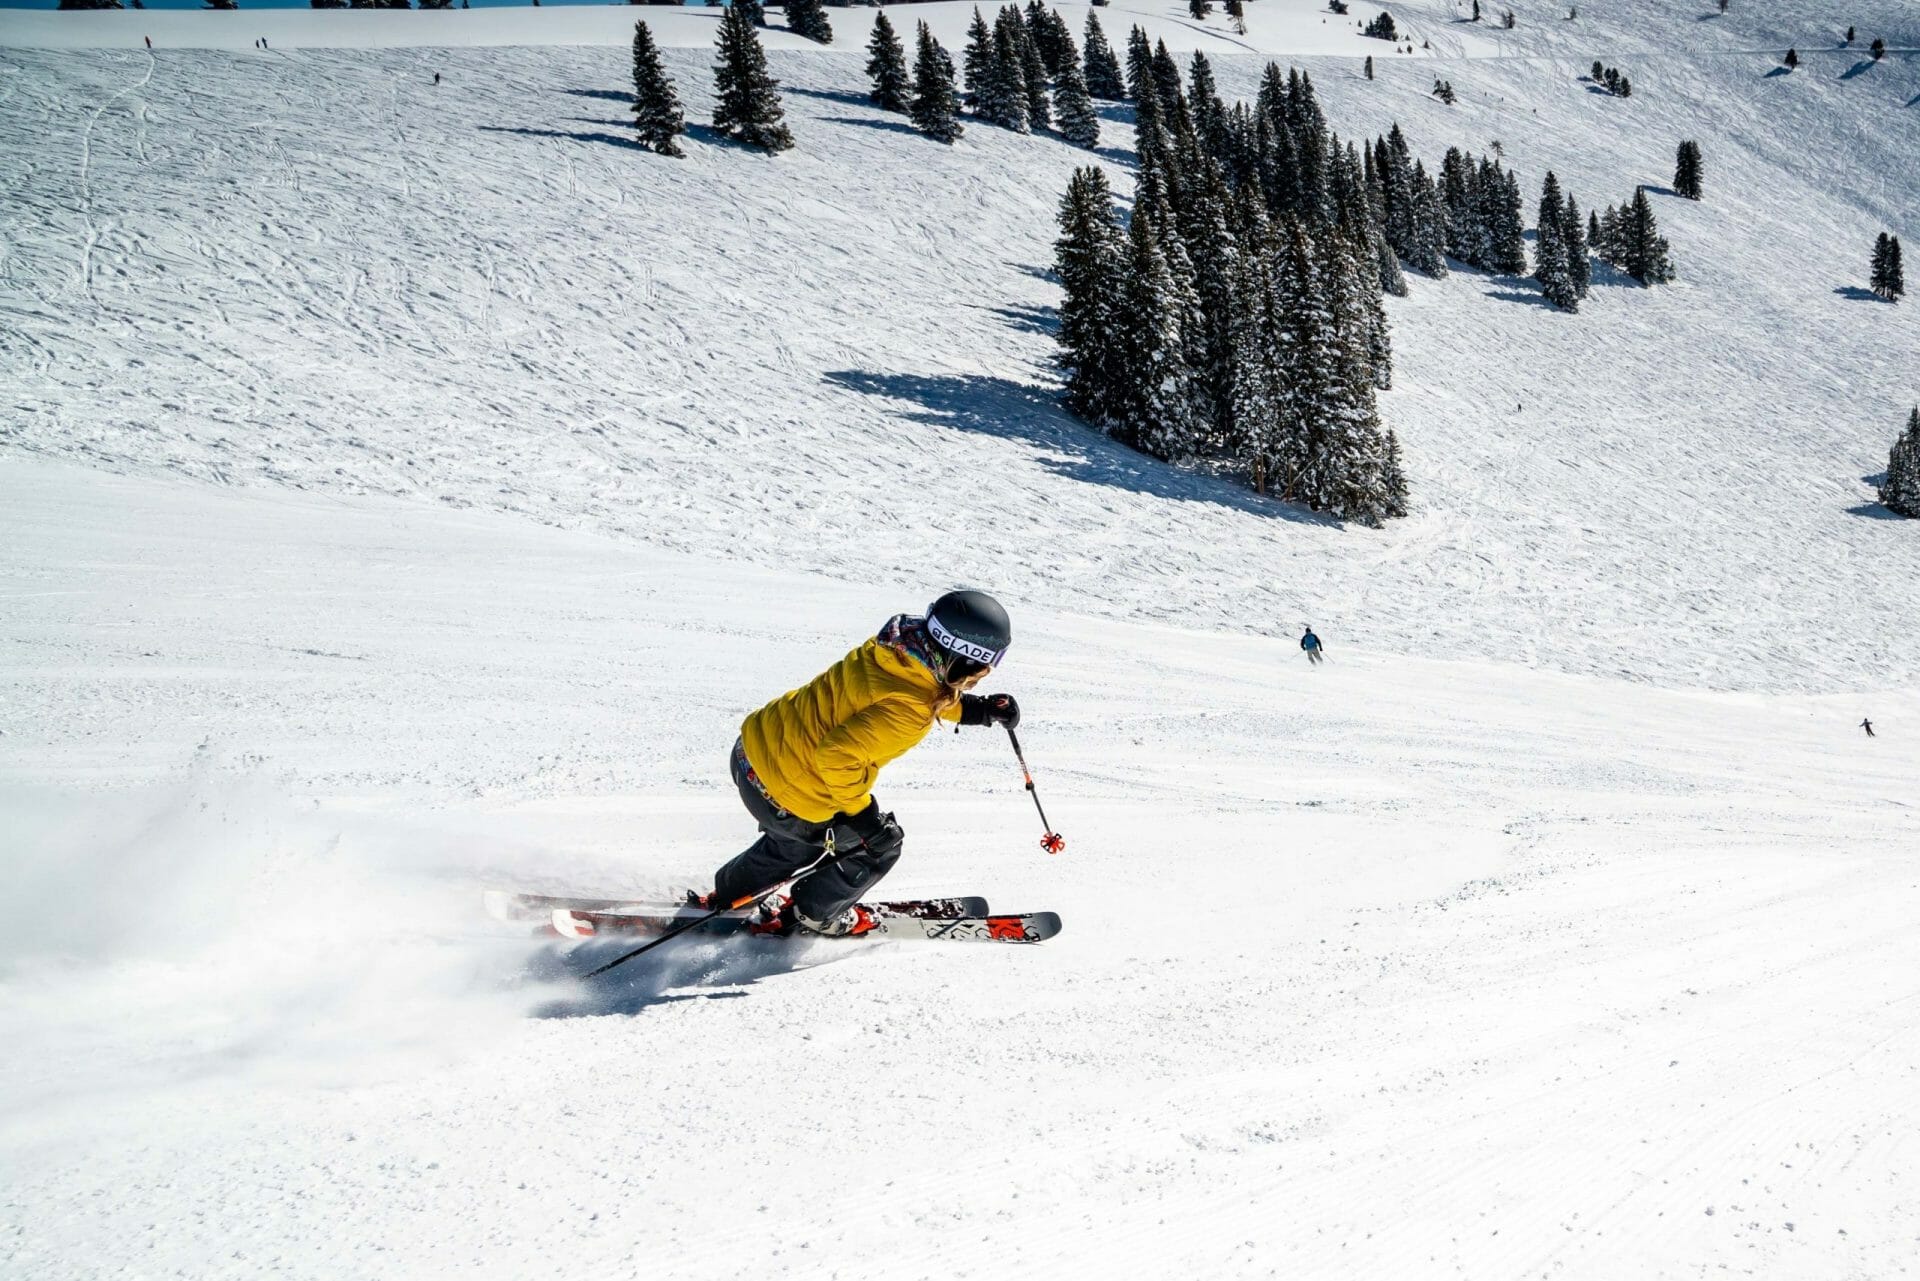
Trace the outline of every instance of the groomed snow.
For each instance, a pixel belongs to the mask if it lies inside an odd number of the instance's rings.
[[[1725,1267],[1763,1277],[1895,1276],[1915,1252],[1910,1161],[1920,1033],[1915,695],[1874,699],[1880,739],[1859,732],[1860,699],[1674,693],[1496,665],[1389,659],[1340,647],[1310,671],[1289,642],[1101,621],[1023,602],[1004,680],[1028,709],[1021,734],[1067,853],[1049,859],[1004,741],[990,732],[937,737],[887,772],[882,793],[910,834],[894,891],[984,891],[1002,908],[1057,908],[1068,929],[1043,947],[689,945],[593,991],[502,988],[527,946],[487,935],[471,887],[493,883],[639,894],[698,879],[749,835],[720,768],[741,710],[805,676],[910,597],[386,499],[223,492],[20,460],[0,471],[7,686],[0,808],[37,858],[1,897],[0,1273],[48,1281],[120,1275],[522,1277],[547,1273],[701,1278],[1026,1275],[1688,1277]]]
[[[0,1276],[82,1278],[1065,1276],[1627,1278],[1902,1276],[1920,1249],[1910,1155],[1920,1112],[1919,652],[1911,605],[1920,538],[1872,504],[1871,477],[1920,388],[1915,313],[1858,297],[1876,231],[1918,244],[1920,56],[1859,68],[1824,6],[1656,3],[1520,4],[1516,32],[1454,22],[1445,5],[1392,7],[1434,49],[1397,59],[1292,0],[1254,0],[1253,53],[1173,6],[1118,2],[1101,15],[1116,43],[1137,17],[1248,93],[1268,53],[1301,54],[1343,134],[1402,124],[1423,156],[1499,141],[1532,196],[1549,164],[1585,206],[1666,181],[1679,137],[1703,142],[1708,200],[1654,197],[1683,279],[1655,292],[1604,282],[1578,318],[1549,314],[1522,284],[1461,273],[1393,302],[1398,384],[1382,404],[1406,445],[1418,510],[1382,532],[1343,528],[1105,445],[1052,405],[1050,212],[1081,152],[976,126],[946,151],[861,101],[860,11],[836,10],[832,51],[772,45],[799,149],[772,161],[694,137],[680,163],[623,145],[625,47],[636,14],[657,25],[693,121],[706,118],[706,12],[605,7],[452,13],[0,14]],[[705,881],[750,836],[723,769],[741,715],[955,580],[996,590],[1017,620],[1005,687],[1065,855],[1048,858],[1004,741],[990,732],[934,736],[881,781],[909,836],[889,893],[967,892],[1064,915],[1062,936],[1037,949],[732,942],[669,949],[594,989],[518,978],[531,948],[478,913],[481,885],[640,896]],[[1845,19],[1903,51],[1919,44],[1910,5],[1867,0]],[[1599,98],[1575,80],[1598,57],[1630,72],[1633,99]],[[1110,111],[1103,160],[1124,194],[1130,130]],[[1309,670],[1292,641],[1311,620],[1332,658]],[[969,6],[894,8],[958,33]]]

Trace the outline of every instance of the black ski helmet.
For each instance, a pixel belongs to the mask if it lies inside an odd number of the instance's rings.
[[[1004,608],[991,596],[977,590],[958,590],[943,595],[928,607],[926,619],[929,637],[946,662],[947,671],[940,673],[944,680],[955,681],[1000,663],[1011,641],[1010,620]]]

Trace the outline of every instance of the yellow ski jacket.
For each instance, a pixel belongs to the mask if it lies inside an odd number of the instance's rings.
[[[920,742],[939,720],[958,721],[960,708],[957,698],[948,697],[936,717],[944,689],[924,659],[915,652],[922,638],[904,615],[807,685],[783,695],[751,714],[742,725],[742,743],[747,760],[774,803],[808,822],[824,823],[841,814],[856,814],[870,803],[872,786],[881,768]]]

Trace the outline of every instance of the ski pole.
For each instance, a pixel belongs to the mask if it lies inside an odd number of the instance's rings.
[[[823,853],[822,857],[799,872],[791,874],[763,890],[713,908],[704,915],[687,918],[660,935],[582,975],[582,980],[594,978],[646,952],[695,929],[733,910],[756,907],[786,884],[838,862],[846,855],[834,853],[829,856]]]
[[[1036,789],[1015,731],[1009,724],[1007,730],[1012,747],[1022,770],[1026,790],[1033,799],[1045,830],[1040,843],[1043,849],[1051,855],[1063,852],[1065,845],[1064,838],[1051,828],[1037,795]]]

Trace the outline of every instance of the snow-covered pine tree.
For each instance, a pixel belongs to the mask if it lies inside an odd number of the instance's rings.
[[[1049,16],[1050,12],[1040,0],[1028,0],[1023,16],[1023,24],[1031,41],[1040,57],[1046,77],[1050,78],[1058,73],[1060,62],[1060,51],[1056,43],[1056,30]]]
[[[1385,496],[1384,515],[1390,518],[1401,518],[1408,514],[1408,486],[1404,472],[1400,448],[1396,433],[1389,427],[1385,434],[1384,460],[1381,472],[1382,488]]]
[[[1700,200],[1702,196],[1703,165],[1700,147],[1696,141],[1685,140],[1678,144],[1674,182],[1675,193],[1687,199]]]
[[[981,109],[980,100],[991,79],[994,54],[994,34],[976,5],[969,28],[968,41],[963,57],[967,104],[978,113]]]
[[[1091,97],[1113,101],[1123,100],[1127,95],[1126,85],[1116,57],[1095,14],[1090,9],[1085,30],[1085,73],[1086,87]]]
[[[1189,453],[1191,438],[1187,416],[1191,403],[1180,323],[1183,301],[1154,224],[1171,220],[1155,216],[1150,203],[1160,197],[1150,176],[1141,183],[1147,190],[1138,198],[1129,229],[1123,308],[1126,344],[1116,438],[1157,458],[1168,459]]]
[[[1428,176],[1422,163],[1416,161],[1413,175],[1414,197],[1414,245],[1408,261],[1415,269],[1433,278],[1444,278],[1449,272],[1446,264],[1447,242],[1447,219],[1438,185]]]
[[[1643,187],[1637,187],[1634,198],[1621,215],[1622,261],[1619,265],[1628,273],[1647,285],[1666,283],[1673,278],[1668,241],[1660,235],[1651,205]]]
[[[1286,414],[1287,393],[1278,359],[1278,322],[1274,313],[1274,244],[1263,201],[1251,197],[1251,188],[1243,188],[1235,204],[1242,246],[1233,320],[1233,402],[1225,446],[1257,493],[1266,494],[1270,485],[1285,478],[1279,477],[1279,443]]]
[[[1414,253],[1416,193],[1413,188],[1413,161],[1409,147],[1396,121],[1386,138],[1376,147],[1376,165],[1379,169],[1384,199],[1384,231],[1389,242],[1400,257],[1410,259]]]
[[[1570,312],[1578,309],[1577,292],[1570,276],[1564,235],[1561,224],[1565,210],[1562,194],[1555,174],[1549,170],[1544,180],[1537,212],[1534,279],[1540,284],[1547,299],[1557,307]]]
[[[1049,129],[1052,125],[1051,106],[1048,83],[1049,75],[1047,66],[1029,26],[1019,18],[1019,9],[1009,6],[1013,17],[1012,30],[1019,39],[1023,87],[1026,95],[1029,127],[1035,130]]]
[[[1602,260],[1617,267],[1621,265],[1624,256],[1621,247],[1621,219],[1619,210],[1610,205],[1597,216],[1596,222],[1590,214],[1589,238],[1593,253]]]
[[[1911,411],[1903,434],[1897,438],[1891,450],[1886,476],[1878,490],[1881,503],[1898,514],[1911,518],[1920,518],[1920,406]]]
[[[1233,328],[1243,249],[1234,231],[1235,216],[1232,196],[1219,170],[1210,168],[1205,184],[1199,187],[1185,221],[1191,229],[1186,238],[1194,279],[1196,305],[1188,345],[1199,401],[1197,408],[1203,431],[1197,450],[1209,456],[1221,456],[1232,432],[1235,370]]]
[[[1888,233],[1882,232],[1877,235],[1871,261],[1870,288],[1872,292],[1886,301],[1895,302],[1904,294],[1904,277],[1899,240]]]
[[[792,135],[783,121],[784,113],[776,82],[768,71],[764,53],[746,6],[730,6],[721,15],[717,45],[719,60],[714,69],[715,91],[714,126],[719,132],[746,145],[773,153],[793,147]]]
[[[1237,34],[1246,35],[1244,0],[1225,0],[1225,10]]]
[[[1455,257],[1472,264],[1473,258],[1469,241],[1474,205],[1470,190],[1474,171],[1469,158],[1456,147],[1450,147],[1443,159],[1439,180],[1439,195],[1446,223],[1446,250]]]
[[[1022,134],[1030,131],[1025,70],[1020,37],[1011,27],[1003,10],[995,24],[993,35],[993,56],[977,96],[976,111],[980,118]]]
[[[1787,51],[1783,61],[1784,64],[1789,70],[1797,68],[1799,59],[1796,49],[1791,48]]]
[[[1182,77],[1176,62],[1163,39],[1157,42],[1150,64],[1153,81],[1160,94],[1170,129],[1177,133],[1180,118],[1188,113]]]
[[[1135,23],[1129,35],[1126,68],[1126,86],[1128,98],[1137,102],[1143,92],[1152,87],[1152,51],[1144,28]]]
[[[1582,221],[1578,207],[1572,195],[1568,192],[1561,217],[1560,232],[1565,249],[1569,278],[1573,284],[1576,300],[1588,297],[1591,285],[1591,263],[1589,259],[1586,226]]]
[[[1299,483],[1309,502],[1340,517],[1376,526],[1385,518],[1387,503],[1383,473],[1385,450],[1375,396],[1376,385],[1366,304],[1373,295],[1355,268],[1355,253],[1346,238],[1333,231],[1319,239],[1317,273],[1326,291],[1327,321],[1319,351],[1311,357],[1314,378],[1302,389],[1318,398],[1321,450],[1308,458]]]
[[[763,0],[732,0],[732,7],[738,7],[744,10],[744,14],[753,26],[763,27],[767,25]]]
[[[633,112],[637,138],[640,145],[659,154],[676,157],[684,155],[676,139],[685,132],[684,116],[673,85],[664,72],[656,45],[645,21],[637,21],[632,45],[634,92]]]
[[[830,44],[833,39],[832,28],[822,0],[785,0],[788,27],[796,34],[822,44]]]
[[[1524,275],[1527,270],[1524,235],[1523,210],[1524,206],[1516,173],[1509,171],[1499,171],[1498,185],[1499,189],[1494,206],[1493,241],[1493,271],[1509,275]]]
[[[1077,59],[1078,49],[1068,24],[1056,9],[1047,9],[1045,16],[1045,28],[1051,32],[1050,42],[1057,58],[1057,63],[1050,67],[1050,74],[1057,74],[1059,67],[1063,66],[1069,49],[1073,49]]]
[[[887,111],[906,112],[913,91],[906,65],[903,46],[883,9],[877,14],[868,47],[869,57],[866,67],[871,83],[870,96],[877,105]]]
[[[1197,21],[1204,21],[1210,14],[1212,10],[1211,0],[1188,0],[1189,13]]]
[[[1059,363],[1066,375],[1066,402],[1071,410],[1102,430],[1112,430],[1120,423],[1126,350],[1124,306],[1126,242],[1116,220],[1110,187],[1101,169],[1090,166],[1075,170],[1057,216],[1062,235],[1055,243],[1055,269],[1065,288],[1058,331]]]
[[[1324,221],[1331,219],[1332,208],[1330,200],[1331,140],[1326,118],[1319,105],[1309,74],[1290,69],[1288,77],[1287,116],[1293,135],[1298,172],[1297,181],[1302,215],[1310,219]]]
[[[1374,389],[1385,390],[1392,388],[1392,355],[1390,326],[1374,265],[1377,254],[1371,236],[1353,237],[1341,232],[1335,239],[1348,257],[1348,269],[1354,278],[1357,292],[1355,301],[1363,336],[1366,368]]]
[[[954,83],[954,66],[946,50],[934,39],[926,22],[920,21],[918,25],[917,50],[911,100],[907,108],[910,119],[917,129],[938,141],[950,144],[964,133],[958,118],[958,98]]]
[[[1228,129],[1226,108],[1219,96],[1210,63],[1202,51],[1196,51],[1189,68],[1188,97],[1195,133],[1209,155],[1218,161],[1231,152],[1232,144]]]
[[[1270,485],[1286,500],[1303,502],[1318,509],[1324,500],[1318,472],[1309,468],[1326,450],[1325,368],[1333,361],[1328,352],[1332,319],[1313,241],[1300,221],[1289,216],[1275,223],[1276,244],[1270,265],[1273,325],[1272,353],[1277,384],[1282,390],[1281,415],[1270,442]]]
[[[1053,116],[1055,124],[1062,136],[1073,145],[1091,150],[1097,147],[1099,135],[1099,119],[1085,80],[1078,51],[1069,33],[1059,34],[1065,42],[1059,73],[1055,82],[1053,101]]]

